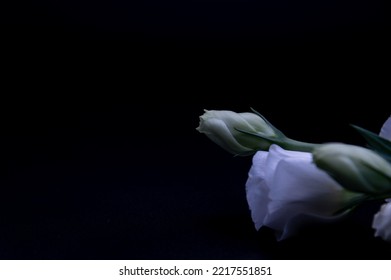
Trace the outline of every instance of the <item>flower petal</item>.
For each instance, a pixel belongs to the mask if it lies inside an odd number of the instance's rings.
[[[280,161],[277,166],[272,181],[267,183],[270,183],[268,211],[264,224],[276,230],[282,231],[282,236],[287,236],[283,232],[290,229],[285,227],[291,219],[300,214],[305,213],[309,215],[330,216],[341,207],[344,201],[344,190],[332,179],[324,172],[316,168],[316,166],[306,159],[294,158],[285,158]]]
[[[382,127],[379,135],[382,137],[387,139],[391,141],[391,115],[383,125]]]
[[[313,224],[311,225],[334,223],[338,221],[346,218],[352,211],[346,211],[342,213],[337,215],[329,216],[315,215],[311,214],[301,213],[297,215],[288,221],[285,225],[284,229],[281,231],[276,231],[275,234],[278,241],[285,239],[293,235],[304,225]]]
[[[272,183],[275,175],[275,171],[279,162],[282,160],[289,158],[297,158],[298,160],[302,160],[306,162],[310,162],[312,157],[310,153],[294,151],[285,150],[278,146],[273,144],[270,148],[265,169],[265,180],[270,187]]]
[[[265,217],[267,213],[267,206],[269,201],[268,194],[269,190],[264,179],[265,175],[265,168],[268,152],[259,151],[255,154],[253,158],[253,164],[249,172],[249,175],[246,184],[246,195],[248,204],[251,212],[251,216],[255,226],[257,230],[262,226]]]
[[[372,226],[375,230],[375,237],[380,237],[385,240],[389,242],[391,242],[391,203],[386,203],[381,206],[381,207],[379,212],[374,215]]]

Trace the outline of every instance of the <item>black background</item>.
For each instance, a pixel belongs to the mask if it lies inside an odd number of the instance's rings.
[[[391,257],[390,245],[374,237],[370,224],[380,204],[366,204],[345,222],[326,226],[310,226],[294,238],[276,243],[270,230],[255,231],[246,202],[244,186],[251,163],[251,157],[234,158],[195,130],[203,109],[226,109],[240,112],[255,108],[292,139],[313,142],[339,141],[362,145],[364,141],[348,125],[355,124],[377,132],[390,113],[389,104],[381,96],[389,93],[389,45],[385,37],[390,32],[383,1],[301,1],[297,2],[281,1],[269,3],[264,1],[57,1],[9,2],[2,10],[2,70],[1,133],[3,142],[1,150],[0,259],[314,259],[378,259]]]

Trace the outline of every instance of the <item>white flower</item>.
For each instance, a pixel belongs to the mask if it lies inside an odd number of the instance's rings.
[[[249,176],[246,184],[247,200],[251,211],[251,215],[257,230],[264,225],[275,230],[276,235],[279,240],[284,239],[295,233],[300,224],[309,220],[323,219],[325,221],[335,218],[334,213],[341,209],[355,194],[345,190],[336,182],[323,171],[317,168],[312,162],[312,157],[311,153],[292,151],[285,150],[276,145],[271,145],[269,152],[260,151],[255,154],[253,158],[253,164],[249,172]]]
[[[391,218],[390,220],[391,214],[391,203],[385,203],[387,204],[383,204],[380,210],[377,214],[374,215],[372,226],[375,230],[375,237],[380,237],[385,240],[389,242],[391,242]]]
[[[383,125],[382,127],[379,135],[382,137],[391,141],[391,115]]]
[[[229,152],[235,154],[241,154],[255,151],[260,149],[264,150],[268,149],[271,143],[265,140],[239,131],[240,130],[261,135],[267,137],[274,137],[276,136],[273,128],[268,125],[261,117],[253,113],[238,113],[231,111],[221,110],[205,110],[205,112],[200,118],[199,127],[195,128],[201,133],[203,133],[207,136],[214,142]]]
[[[372,226],[375,230],[375,237],[380,237],[386,241],[391,243],[391,198],[386,199],[386,203],[382,205],[378,213],[374,215]],[[391,117],[389,117],[383,125],[380,132],[380,136],[391,141]]]

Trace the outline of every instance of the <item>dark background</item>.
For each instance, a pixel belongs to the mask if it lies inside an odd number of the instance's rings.
[[[1,19],[2,53],[1,147],[0,259],[334,259],[388,259],[391,255],[389,244],[373,237],[372,218],[379,208],[377,203],[365,205],[345,222],[331,225],[307,227],[297,237],[277,243],[268,229],[255,232],[245,198],[244,186],[252,157],[234,158],[195,130],[203,109],[226,109],[241,112],[254,107],[291,138],[311,142],[339,141],[362,145],[364,140],[348,126],[354,123],[377,133],[390,113],[390,105],[380,96],[389,94],[389,45],[387,39],[390,28],[383,1],[276,1],[82,1],[22,1],[3,4]]]

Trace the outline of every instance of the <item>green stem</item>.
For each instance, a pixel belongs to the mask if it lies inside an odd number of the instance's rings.
[[[281,147],[287,150],[291,150],[305,152],[312,152],[313,150],[314,149],[320,145],[321,144],[317,144],[311,143],[298,141],[288,138],[284,138],[279,144]]]

